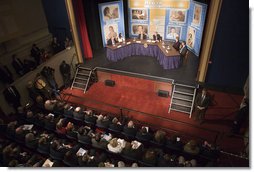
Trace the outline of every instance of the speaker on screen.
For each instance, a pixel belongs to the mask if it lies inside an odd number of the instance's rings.
[[[115,86],[115,81],[111,80],[105,80],[105,85],[107,86],[111,86],[111,87]]]

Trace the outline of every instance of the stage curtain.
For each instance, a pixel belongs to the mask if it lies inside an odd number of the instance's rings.
[[[73,5],[75,9],[76,21],[78,26],[81,39],[81,45],[85,59],[92,59],[93,55],[93,54],[90,43],[89,39],[88,34],[86,23],[85,14],[84,15],[83,1],[81,0],[73,0]]]

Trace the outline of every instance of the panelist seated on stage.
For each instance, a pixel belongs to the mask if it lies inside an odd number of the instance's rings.
[[[158,32],[155,32],[153,35],[153,40],[158,41],[156,40],[161,41],[162,41],[162,38]]]
[[[175,48],[178,52],[181,44],[179,41],[179,37],[177,36],[173,45],[174,49]]]
[[[145,39],[143,40],[147,39],[147,34],[146,34],[142,25],[139,25],[138,28],[138,39],[142,40]]]
[[[107,44],[108,45],[112,45],[118,42],[117,34],[114,30],[113,26],[109,26],[109,32],[106,38]]]
[[[119,43],[124,42],[124,36],[123,38],[122,33],[119,33],[118,40]]]

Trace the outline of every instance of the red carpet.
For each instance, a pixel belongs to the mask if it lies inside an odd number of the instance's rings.
[[[233,118],[242,98],[242,96],[213,91],[209,91],[209,92],[213,98],[213,105],[210,106],[206,113],[206,120],[204,124],[200,125],[192,119],[186,114],[172,111],[169,115],[168,110],[170,102],[170,98],[164,98],[157,96],[153,89],[149,93],[147,86],[143,91],[141,86],[137,89],[126,85],[128,84],[133,85],[130,81],[125,79],[120,85],[118,81],[114,87],[105,86],[103,82],[94,83],[91,88],[84,95],[83,91],[77,89],[69,90],[71,89],[63,90],[62,94],[65,100],[73,103],[82,104],[89,107],[112,113],[117,115],[120,114],[120,109],[125,108],[135,110],[133,111],[123,109],[122,113],[136,120],[148,123],[154,126],[154,128],[165,128],[170,134],[176,131],[182,134],[184,138],[188,140],[192,137],[203,138],[211,142],[218,136],[217,142],[223,150],[235,153],[239,152],[239,148],[244,144],[241,138],[224,136],[229,133]],[[64,96],[64,94],[71,94],[72,96]],[[148,113],[146,114],[138,113],[137,111]],[[141,82],[133,84],[140,84]],[[122,80],[119,77],[118,80]]]

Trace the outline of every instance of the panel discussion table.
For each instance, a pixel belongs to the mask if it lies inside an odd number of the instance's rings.
[[[113,61],[115,62],[134,55],[139,56],[139,55],[144,56],[150,56],[154,57],[158,60],[160,65],[162,65],[164,69],[175,69],[179,67],[180,65],[180,53],[172,47],[173,43],[171,42],[165,44],[165,42],[164,41],[158,42],[150,40],[141,40],[129,39],[124,42],[113,45],[107,46],[106,55],[108,60]]]

